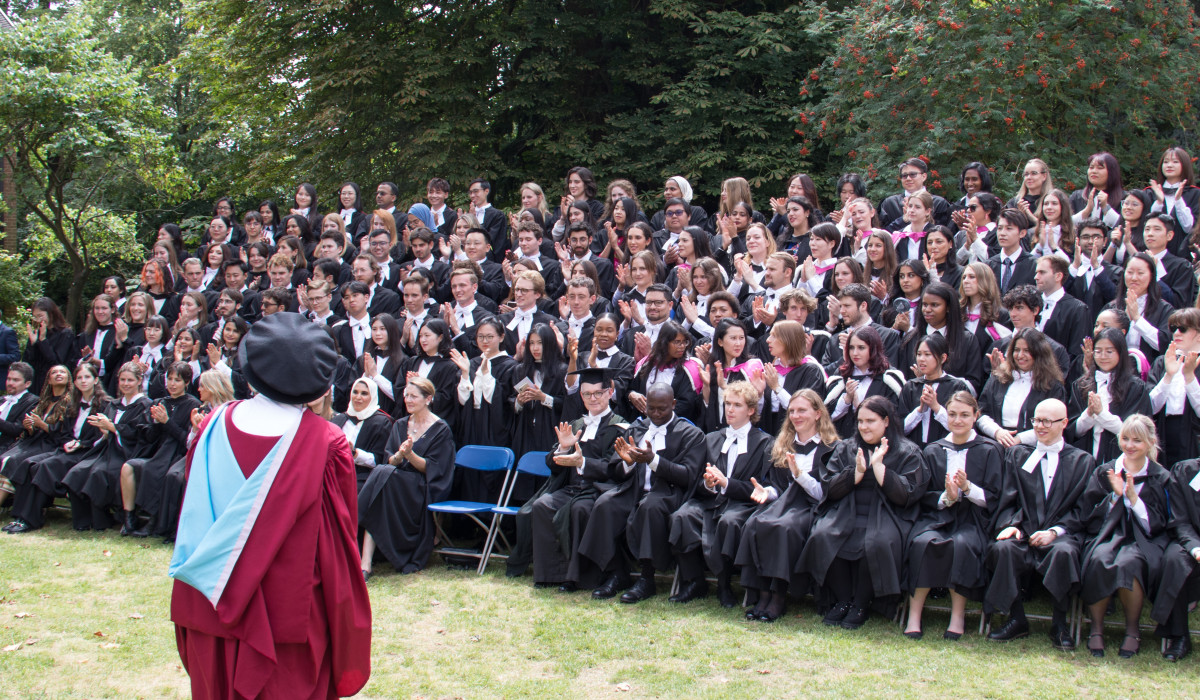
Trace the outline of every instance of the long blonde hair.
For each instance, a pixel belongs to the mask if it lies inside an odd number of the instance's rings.
[[[1043,203],[1046,196],[1055,189],[1049,167],[1044,161],[1038,158],[1033,158],[1028,161],[1022,169],[1020,178],[1021,184],[1015,199],[1019,201],[1028,193],[1024,181],[1024,170],[1035,164],[1045,172],[1046,180],[1039,195],[1036,207],[1032,207],[1033,214],[1035,219],[1040,218]],[[1068,216],[1069,207],[1063,212],[1063,216]]]
[[[811,389],[805,388],[797,391],[791,395],[788,405],[797,400],[802,399],[809,402],[810,406],[819,413],[816,426],[818,435],[822,444],[826,446],[831,446],[839,440],[839,436],[822,397]],[[775,467],[788,468],[788,455],[792,453],[796,435],[795,429],[790,420],[786,416],[772,450],[772,461]]]
[[[994,273],[986,263],[978,262],[970,262],[966,267],[970,269],[975,276],[978,296],[980,300],[980,324],[986,325],[998,321],[1001,305],[1001,297]],[[962,290],[962,283],[960,279],[959,292],[961,313],[965,322],[972,306],[972,302]]]

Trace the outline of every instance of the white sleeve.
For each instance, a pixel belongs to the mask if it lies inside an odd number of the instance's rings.
[[[1102,217],[1103,221],[1110,229],[1117,226],[1121,219],[1119,212],[1110,206],[1106,206],[1106,210]]]
[[[1131,327],[1130,332],[1127,336],[1132,335],[1134,330],[1137,330],[1141,340],[1143,340],[1155,350],[1159,350],[1159,332],[1157,328],[1150,323],[1143,314]],[[1132,342],[1128,343],[1132,346]]]
[[[992,439],[1001,427],[991,416],[981,415],[977,420],[976,425],[983,434]]]
[[[491,404],[496,384],[495,377],[489,373],[485,374],[481,373],[477,375],[475,389],[478,396],[481,396],[484,401]]]
[[[1188,401],[1195,413],[1200,414],[1200,383],[1198,383],[1194,375],[1184,385],[1184,391]]]
[[[381,391],[387,396],[394,399],[394,390],[393,383],[381,373],[377,373],[372,379],[379,389]]]
[[[1076,422],[1076,429],[1081,432],[1090,431],[1094,427],[1095,421],[1094,417],[1089,414],[1085,409]]]
[[[374,454],[361,449],[355,448],[355,463],[360,465],[371,466],[375,466],[376,464]]]
[[[969,257],[971,262],[979,262],[986,263],[989,258],[987,246],[982,235],[977,237],[975,242],[969,247]]]
[[[974,504],[982,508],[986,508],[987,505],[986,494],[983,488],[969,481],[970,485],[970,492],[965,497]]]
[[[823,488],[820,482],[809,473],[803,471],[797,476],[793,478],[804,490],[810,497],[819,502],[823,500]]]
[[[466,405],[471,396],[472,390],[472,385],[468,375],[460,374],[460,380],[457,389],[458,400],[460,405]]]
[[[1170,386],[1170,380],[1165,376],[1150,390],[1150,400],[1152,412],[1156,414],[1161,411],[1167,402],[1167,397]]]
[[[907,434],[916,428],[921,422],[924,413],[926,413],[928,409],[919,405],[905,417],[904,424],[904,433]]]
[[[1119,434],[1122,425],[1122,421],[1120,417],[1113,414],[1109,410],[1105,409],[1099,415],[1095,417],[1095,423],[1100,425],[1103,429],[1115,435]],[[1200,390],[1196,393],[1200,394]]]

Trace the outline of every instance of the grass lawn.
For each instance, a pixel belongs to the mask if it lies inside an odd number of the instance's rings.
[[[1193,697],[1197,692],[1197,656],[1174,666],[1160,660],[1157,639],[1144,634],[1143,653],[1129,662],[1116,657],[1120,631],[1108,632],[1109,657],[1095,661],[1086,652],[1064,653],[1051,649],[1044,623],[1035,623],[1032,637],[1004,646],[981,641],[968,618],[968,635],[956,644],[941,640],[946,615],[928,612],[925,641],[910,642],[892,622],[875,619],[857,633],[823,627],[810,605],[794,606],[788,617],[773,625],[748,624],[710,599],[683,606],[667,603],[665,593],[637,606],[595,601],[585,592],[569,595],[533,589],[529,579],[505,579],[501,563],[483,577],[435,564],[425,573],[400,577],[381,564],[369,585],[374,615],[373,675],[361,697],[680,697],[920,697],[935,694],[946,697],[1017,696]],[[0,693],[5,697],[186,697],[188,684],[178,659],[168,610],[171,583],[166,574],[171,549],[155,540],[120,538],[116,532],[76,534],[60,515],[43,531],[20,536],[0,535]]]

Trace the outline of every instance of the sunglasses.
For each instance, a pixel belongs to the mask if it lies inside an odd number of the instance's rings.
[[[978,204],[971,204],[966,207],[967,211],[973,212],[976,211],[980,208]]]
[[[1185,333],[1193,329],[1177,325],[1169,325],[1168,327],[1169,331],[1172,335],[1176,333]]]

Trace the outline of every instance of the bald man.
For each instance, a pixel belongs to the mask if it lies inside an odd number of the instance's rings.
[[[1008,622],[989,633],[989,641],[1004,642],[1028,636],[1029,628],[1022,601],[1022,582],[1031,575],[1038,575],[1053,600],[1053,620],[1050,634],[1054,647],[1063,650],[1073,650],[1075,645],[1067,621],[1067,610],[1071,594],[1077,589],[1080,578],[1080,555],[1084,532],[1079,503],[1095,464],[1091,454],[1065,443],[1063,435],[1068,419],[1066,406],[1058,399],[1047,399],[1038,404],[1034,413],[1033,428],[1037,441],[1033,447],[1019,445],[1006,451],[1004,465],[1005,483],[998,497],[995,540],[987,552],[987,564],[993,575],[985,596],[985,612],[1009,614]]]

